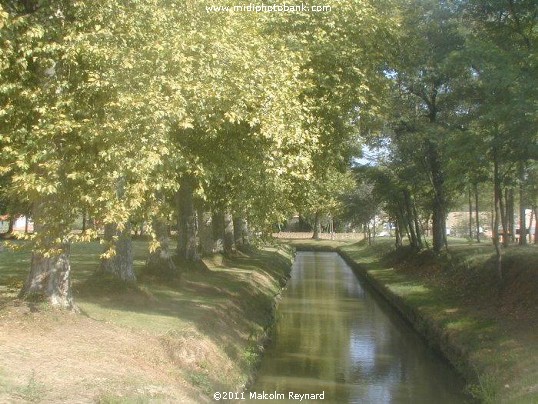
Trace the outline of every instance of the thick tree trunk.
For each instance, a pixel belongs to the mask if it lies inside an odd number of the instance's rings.
[[[235,248],[234,239],[235,239],[234,232],[233,219],[232,215],[228,212],[226,212],[223,217],[224,221],[224,244],[223,246],[225,254],[231,254]]]
[[[56,246],[57,252],[51,256],[45,256],[43,253],[34,251],[32,254],[30,272],[22,289],[19,294],[19,298],[30,299],[45,299],[54,306],[70,309],[75,308],[71,292],[70,283],[70,249],[68,244],[64,244]]]
[[[40,247],[35,249],[32,254],[30,272],[19,294],[19,298],[30,299],[44,299],[54,306],[69,309],[76,309],[71,292],[70,277],[70,245],[67,243],[58,243],[52,240],[52,235],[49,240],[41,240]],[[37,235],[42,237],[46,233],[46,229],[40,225],[40,209],[41,205],[37,204],[32,215],[34,219],[34,231]]]
[[[315,216],[314,226],[313,230],[313,234],[312,239],[317,240],[321,239],[320,238],[321,228],[321,213],[318,211],[316,211]]]
[[[133,257],[131,231],[131,227],[130,223],[126,223],[121,231],[116,224],[106,224],[104,238],[107,244],[107,248],[105,252],[110,255],[101,259],[101,270],[112,275],[125,282],[136,282],[136,275],[133,266]]]
[[[150,251],[146,263],[146,268],[151,272],[173,274],[177,273],[177,268],[172,258],[171,241],[169,233],[168,224],[165,220],[159,219],[154,219],[152,225],[155,238],[159,245],[154,251]]]
[[[241,216],[234,216],[233,225],[234,235],[236,248],[240,249],[243,246],[247,246],[250,242],[249,238],[247,221]]]
[[[432,225],[433,249],[436,253],[440,252],[442,248],[446,248],[447,243],[446,234],[446,205],[444,185],[444,176],[442,171],[440,157],[436,146],[432,141],[427,141],[428,158],[434,195],[432,217]]]
[[[407,219],[405,214],[405,210],[401,203],[398,203],[399,217],[399,229],[401,237],[403,238],[403,233],[405,230],[405,233],[410,243],[411,243],[411,236],[408,227]]]
[[[197,213],[194,207],[194,200],[193,196],[194,190],[194,179],[188,176],[182,178],[178,198],[178,213],[179,217],[178,236],[178,255],[183,259],[191,261],[195,261],[200,259],[199,248],[198,223]]]
[[[224,235],[225,231],[224,224],[224,214],[221,212],[213,212],[212,217],[213,242],[212,252],[216,253],[223,252],[224,250]]]
[[[198,215],[200,248],[202,255],[211,254],[213,251],[213,238],[212,221],[212,217],[211,212],[205,212],[201,209],[198,209]]]

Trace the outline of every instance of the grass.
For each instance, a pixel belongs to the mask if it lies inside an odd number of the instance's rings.
[[[24,380],[34,359],[39,361],[44,385],[55,385],[67,397],[76,401],[84,393],[87,400],[102,402],[148,402],[154,400],[185,402],[204,402],[213,392],[222,390],[239,391],[247,384],[261,352],[262,339],[273,321],[275,298],[285,284],[291,265],[291,252],[281,247],[263,248],[229,258],[215,255],[196,266],[183,266],[180,277],[164,279],[144,273],[144,266],[148,243],[137,239],[133,244],[135,270],[138,277],[137,285],[128,285],[97,272],[102,247],[97,242],[73,245],[71,250],[72,284],[75,301],[82,314],[76,315],[34,306],[33,311],[15,298],[28,272],[30,253],[20,241],[16,251],[5,250],[0,253],[0,327],[11,331],[5,335],[0,332],[0,356],[7,358],[0,366],[0,374],[11,372],[9,380],[3,380],[0,386],[0,401],[11,401],[16,395],[30,401],[34,395],[50,401],[56,400],[36,382]],[[70,368],[90,368],[63,379],[58,383],[59,374]],[[64,346],[77,353],[70,356],[62,350]],[[61,335],[62,345],[56,345],[55,335]],[[121,361],[131,363],[130,368],[125,368]],[[103,374],[110,374],[110,379],[103,380]],[[103,359],[107,351],[111,359]]]
[[[387,297],[413,322],[415,327],[432,343],[438,347],[469,380],[469,391],[477,398],[486,403],[505,402],[538,403],[538,345],[535,331],[538,326],[538,248],[534,246],[508,248],[503,252],[504,271],[502,283],[495,276],[493,247],[484,243],[476,244],[455,240],[449,246],[449,253],[436,257],[428,251],[416,255],[407,249],[395,250],[391,240],[380,240],[370,247],[363,242],[339,247],[376,286]]]

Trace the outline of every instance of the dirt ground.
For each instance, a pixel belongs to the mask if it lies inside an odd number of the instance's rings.
[[[184,355],[171,357],[162,338],[138,331],[133,331],[108,323],[96,321],[79,314],[51,311],[47,312],[33,311],[28,305],[15,302],[8,305],[0,312],[0,356],[2,360],[0,371],[0,402],[21,401],[59,403],[107,402],[123,398],[127,400],[156,399],[167,402],[203,402],[197,391],[191,387],[184,374],[177,369],[179,356],[185,362],[193,361],[191,356],[202,350],[210,352],[209,342],[202,343],[194,332],[182,338]]]
[[[204,267],[181,274],[181,279],[170,282],[145,279],[136,286],[124,288],[91,276],[76,282],[73,287],[80,313],[56,310],[43,303],[27,303],[0,293],[0,403],[27,402],[60,403],[201,403],[210,402],[214,391],[241,391],[249,379],[263,347],[260,342],[274,315],[274,300],[291,265],[291,256],[271,248],[227,261],[217,257],[204,261]],[[7,290],[13,289],[10,285],[18,278],[9,278]]]

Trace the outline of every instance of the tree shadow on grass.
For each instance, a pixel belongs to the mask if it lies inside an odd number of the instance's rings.
[[[180,278],[167,281],[142,277],[140,284],[127,284],[105,274],[96,273],[85,280],[74,285],[77,299],[113,312],[119,312],[122,317],[133,317],[127,321],[133,326],[142,330],[151,329],[151,316],[159,317],[159,321],[173,329],[177,327],[185,327],[186,323],[225,348],[226,352],[235,360],[241,353],[234,347],[237,341],[256,338],[253,330],[266,328],[272,320],[274,303],[274,294],[269,288],[271,283],[283,284],[290,262],[276,252],[260,251],[246,256],[224,259],[221,269],[184,271]],[[253,272],[270,277],[270,282],[252,280]],[[112,318],[118,316],[104,313]]]

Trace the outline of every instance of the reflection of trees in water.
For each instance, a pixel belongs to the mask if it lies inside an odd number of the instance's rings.
[[[266,354],[270,357],[261,372],[267,382],[262,387],[266,390],[275,389],[280,392],[293,391],[307,393],[326,391],[326,397],[339,402],[399,402],[412,401],[417,398],[417,390],[426,397],[433,398],[437,401],[446,395],[448,403],[456,397],[447,387],[435,385],[432,379],[442,379],[446,376],[439,373],[438,364],[424,361],[424,354],[420,353],[422,341],[416,337],[409,337],[410,328],[405,325],[394,323],[387,312],[360,286],[355,276],[342,260],[335,255],[327,254],[299,254],[284,298],[279,309],[280,318],[273,346]]]

